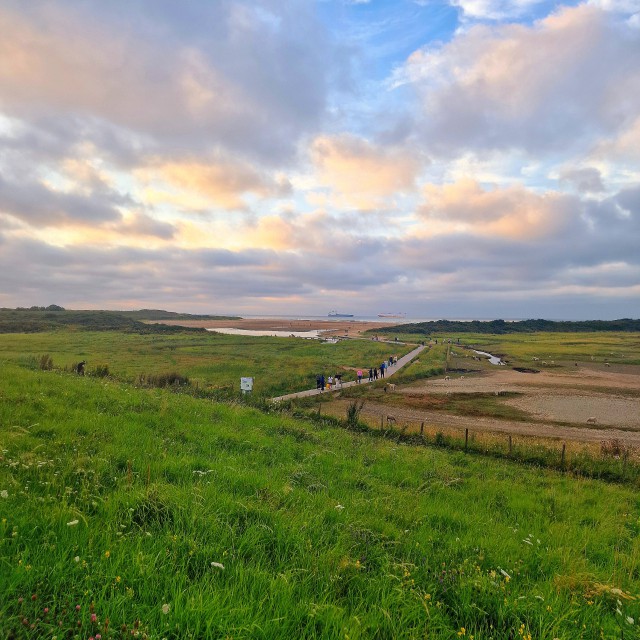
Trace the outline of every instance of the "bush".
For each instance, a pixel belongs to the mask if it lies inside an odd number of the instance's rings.
[[[39,369],[44,371],[53,370],[53,360],[49,354],[45,354],[39,357]]]
[[[359,420],[360,414],[364,406],[364,401],[362,400],[359,402],[356,400],[348,405],[346,416],[346,423],[348,428],[355,429],[359,428]]]
[[[109,368],[107,364],[100,364],[102,365],[97,365],[93,371],[91,373],[92,376],[103,378],[104,377],[108,377],[109,375]]]

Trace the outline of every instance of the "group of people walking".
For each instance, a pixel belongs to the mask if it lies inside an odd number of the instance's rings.
[[[372,382],[381,378],[385,378],[385,373],[393,366],[397,364],[398,360],[396,356],[391,356],[381,363],[379,367],[371,367],[368,371],[368,381]],[[342,374],[337,374],[334,376],[329,376],[325,379],[324,373],[316,377],[316,388],[322,392],[326,389],[331,390],[335,387],[342,387]],[[356,381],[357,385],[361,383],[365,372],[359,368],[356,373],[357,377]]]

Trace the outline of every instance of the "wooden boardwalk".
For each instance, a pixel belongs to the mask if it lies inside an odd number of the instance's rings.
[[[292,393],[273,398],[272,399],[274,402],[317,395],[324,393],[332,393],[358,384],[358,381],[350,381],[339,385],[334,384],[332,388],[323,390],[313,389]],[[399,358],[396,364],[385,370],[385,377],[381,380],[386,380],[391,377],[421,353],[427,347],[420,345],[403,357]],[[363,377],[361,384],[369,384],[368,375],[368,369],[363,368],[363,373],[367,373],[367,378]],[[382,379],[379,377],[376,382]]]

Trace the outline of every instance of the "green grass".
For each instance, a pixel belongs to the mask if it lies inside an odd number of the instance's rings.
[[[442,340],[451,338],[455,342],[459,336],[461,344],[468,345],[498,356],[506,356],[512,366],[535,366],[536,362],[555,360],[556,365],[571,365],[575,362],[598,365],[607,362],[613,364],[636,365],[640,364],[640,333],[628,332],[560,333],[540,333],[526,334],[484,334],[436,335],[440,344]],[[400,334],[401,339],[412,341],[424,340],[425,336],[405,334]],[[452,348],[459,351],[460,347],[453,343]],[[540,361],[533,361],[534,356]]]
[[[637,600],[640,577],[640,499],[632,489],[434,448],[413,447],[333,427],[251,409],[218,404],[163,390],[137,389],[119,382],[3,364],[0,370],[0,628],[4,638],[104,637],[191,638],[470,638],[634,638],[640,611]]]
[[[255,395],[274,396],[315,387],[315,376],[321,373],[333,375],[344,367],[358,368],[378,364],[392,353],[401,356],[411,350],[411,346],[389,345],[369,340],[343,340],[335,344],[324,344],[319,341],[291,338],[233,336],[213,333],[178,333],[166,335],[144,335],[111,331],[98,332],[61,330],[31,334],[0,334],[0,360],[29,362],[43,354],[49,354],[58,368],[69,368],[82,359],[87,360],[87,372],[91,373],[100,365],[107,365],[110,373],[118,378],[134,381],[140,376],[156,375],[176,372],[189,378],[193,384],[206,389],[222,388],[239,391],[241,376],[255,377]],[[355,379],[355,371],[346,370],[343,377],[345,381]]]

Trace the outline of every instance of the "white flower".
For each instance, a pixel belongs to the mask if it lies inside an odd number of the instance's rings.
[[[224,568],[225,568],[223,564],[218,562],[211,562],[211,567],[219,568],[220,569],[224,570]]]
[[[166,615],[167,614],[169,613],[171,608],[170,604],[166,604],[166,603],[162,605],[162,613]]]
[[[79,522],[78,518],[67,523],[67,526],[75,526],[79,524]]]
[[[4,490],[0,491],[0,497],[4,498],[8,498],[9,496],[8,492],[7,490]]]
[[[339,510],[343,510],[345,507],[343,505],[339,504],[338,503],[335,507],[335,509]]]
[[[80,562],[80,558],[79,556],[75,556],[74,559],[75,562],[78,563]]]
[[[629,616],[627,617],[626,618],[626,622],[631,625],[635,624],[634,623],[634,618],[633,618]]]

